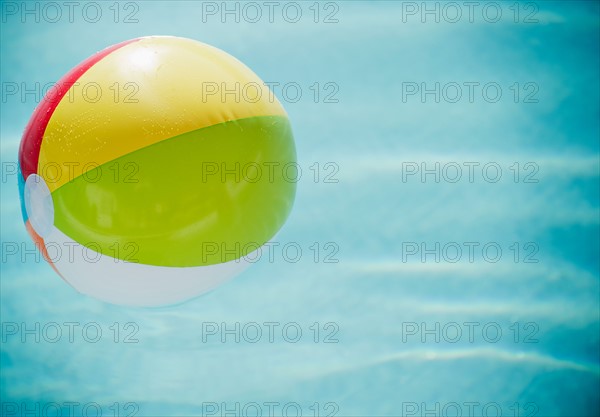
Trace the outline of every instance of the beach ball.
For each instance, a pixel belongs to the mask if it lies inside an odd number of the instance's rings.
[[[274,238],[291,211],[297,185],[292,171],[297,159],[288,115],[269,87],[245,65],[222,50],[194,40],[162,35],[129,40],[103,50],[83,61],[47,90],[24,131],[19,151],[19,184],[23,216],[27,230],[44,257],[61,278],[80,292],[111,303],[138,306],[158,306],[182,302],[212,289],[254,263],[262,246]]]

